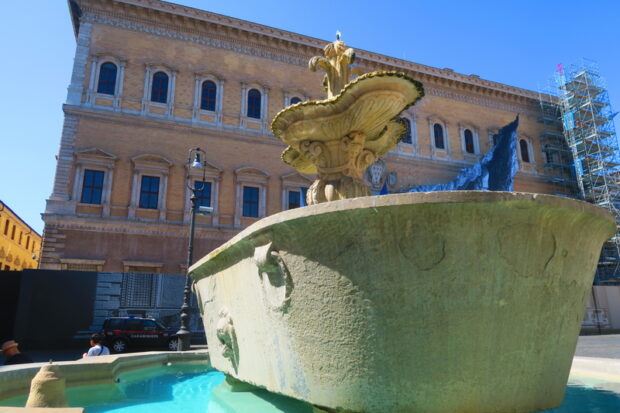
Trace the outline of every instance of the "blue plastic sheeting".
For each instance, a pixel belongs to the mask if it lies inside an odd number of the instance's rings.
[[[513,122],[501,128],[498,134],[494,136],[496,144],[478,163],[471,167],[462,169],[454,181],[448,183],[440,184],[423,185],[413,189],[409,192],[423,192],[465,190],[513,191],[514,177],[518,169],[518,165],[516,153],[518,120],[518,116]]]

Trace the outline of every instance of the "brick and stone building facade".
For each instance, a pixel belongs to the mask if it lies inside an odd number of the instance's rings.
[[[276,113],[293,101],[323,98],[322,74],[307,70],[308,58],[320,54],[327,41],[182,6],[155,0],[70,0],[69,4],[77,41],[73,72],[64,109],[65,114],[53,192],[47,202],[41,268],[122,272],[183,273],[188,233],[190,185],[199,177],[186,169],[188,149],[197,146],[206,150],[208,190],[202,202],[215,208],[211,217],[198,217],[195,257],[202,256],[260,218],[294,206],[314,178],[301,175],[279,160],[285,146],[270,133],[270,122]],[[363,71],[401,70],[424,84],[426,97],[403,114],[411,126],[409,135],[375,167],[374,191],[387,179],[389,192],[403,191],[416,185],[451,181],[461,168],[471,165],[492,147],[492,134],[519,115],[519,168],[514,189],[518,191],[557,193],[539,138],[546,128],[539,122],[538,93],[443,69],[435,68],[357,49],[357,62]]]
[[[38,267],[41,248],[41,236],[4,202],[0,200],[0,270],[9,271],[19,271],[25,269],[34,269]]]

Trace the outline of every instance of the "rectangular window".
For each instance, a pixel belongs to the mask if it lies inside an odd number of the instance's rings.
[[[14,240],[15,239],[16,225],[13,225],[11,235],[11,240]]]
[[[80,202],[90,204],[101,204],[102,193],[103,189],[103,183],[104,173],[103,171],[89,170],[85,170],[84,175],[82,191],[82,194]]]
[[[139,205],[140,208],[157,209],[158,205],[159,185],[160,181],[160,177],[146,176],[142,176],[141,183],[141,187]]]
[[[305,201],[306,195],[308,188],[299,188],[299,191],[288,191],[288,209],[298,208],[306,205]]]
[[[259,217],[258,211],[259,195],[259,188],[253,187],[243,186],[243,217]]]
[[[146,274],[124,273],[121,286],[121,295],[120,299],[122,307],[144,307],[148,308],[155,305],[155,294],[157,290],[154,278],[155,274]]]
[[[8,234],[10,223],[9,219],[7,217],[7,220],[5,222],[4,231],[4,235],[8,235]]]
[[[197,203],[197,207],[202,206],[211,207],[211,182],[194,181],[194,187],[196,191]]]

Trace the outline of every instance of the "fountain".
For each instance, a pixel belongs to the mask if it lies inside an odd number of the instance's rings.
[[[68,362],[44,368],[34,382],[28,405],[84,406],[96,413],[134,405],[137,411],[205,411],[247,412],[252,411],[392,413],[427,412],[525,413],[558,407],[562,402],[590,286],[602,243],[615,232],[615,221],[607,211],[584,202],[545,195],[508,192],[459,191],[371,196],[362,178],[364,169],[392,148],[406,130],[397,115],[424,95],[421,83],[395,71],[368,73],[348,82],[355,52],[338,39],[325,47],[325,57],[311,58],[310,69],[323,68],[328,99],[297,103],[280,112],[273,121],[273,133],[289,145],[281,158],[299,171],[318,175],[307,195],[307,207],[282,212],[260,220],[190,268],[208,339],[210,352],[145,353]],[[21,367],[0,367],[0,397],[11,406],[24,406],[28,385],[41,364]],[[619,362],[577,359],[576,368],[586,376],[610,380],[609,370],[620,372]],[[617,373],[608,387],[616,393],[600,393],[612,412],[617,407]],[[590,402],[575,401],[581,390],[569,389],[568,401],[581,406]],[[207,370],[212,366],[226,374],[226,381],[220,373]]]
[[[561,405],[586,301],[602,243],[616,231],[613,217],[602,209],[579,201],[538,194],[471,191],[412,193],[371,197],[362,177],[364,169],[393,147],[405,130],[397,115],[424,95],[422,84],[396,71],[367,73],[349,82],[349,65],[356,55],[339,39],[324,48],[325,57],[311,58],[310,69],[324,68],[327,100],[300,102],[281,111],[272,122],[273,133],[289,145],[281,157],[300,172],[318,174],[307,195],[308,207],[282,212],[258,221],[191,267],[209,345],[212,365],[230,378],[311,403],[328,411],[377,412],[533,412]]]

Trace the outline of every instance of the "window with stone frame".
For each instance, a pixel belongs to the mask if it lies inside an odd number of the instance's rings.
[[[269,88],[257,81],[250,82],[241,82],[242,89],[241,92],[241,110],[240,125],[242,128],[259,131],[264,131],[268,130],[269,124],[268,112],[269,104]]]
[[[288,198],[287,209],[292,209],[307,205],[305,201],[308,189],[305,187],[301,187],[297,190],[291,189],[288,190]]]
[[[162,71],[154,73],[151,88],[151,102],[163,103],[167,103],[168,96],[169,76]]]
[[[236,192],[236,201],[234,219],[234,226],[243,226],[251,224],[255,218],[261,218],[266,216],[268,193],[267,194],[269,176],[267,173],[257,168],[249,167],[242,167],[235,170]]]
[[[445,149],[444,133],[444,129],[442,125],[438,123],[434,123],[433,128],[434,147],[438,149]]]
[[[296,172],[294,172],[281,176],[282,186],[282,200],[281,209],[286,210],[296,208],[302,206],[306,206],[307,192],[314,181],[309,177]]]
[[[526,139],[520,139],[519,141],[520,153],[521,159],[523,162],[530,163],[530,158],[529,145]]]
[[[251,217],[255,218],[259,216],[259,205],[260,189],[257,187],[243,186],[243,204],[242,213],[244,217]]]
[[[159,190],[160,182],[160,177],[150,176],[146,175],[142,175],[141,180],[139,207],[147,209],[158,209]]]
[[[158,216],[160,220],[166,220],[166,204],[169,172],[172,166],[172,162],[162,156],[151,154],[144,154],[136,156],[131,159],[133,164],[133,176],[131,198],[128,213],[128,218],[135,218],[139,208],[144,209],[155,209],[159,211]]]
[[[101,205],[102,209],[100,212],[104,217],[110,215],[111,201],[111,191],[114,171],[118,158],[114,155],[97,148],[88,148],[74,153],[75,161],[75,171],[73,189],[73,196],[77,204]]]
[[[194,187],[196,195],[197,201],[196,203],[197,207],[203,206],[207,207],[211,207],[211,191],[212,187],[211,182],[198,181],[194,181]]]
[[[144,84],[144,91],[142,99],[142,114],[160,117],[173,117],[175,89],[177,71],[164,64],[147,64],[146,68]]]
[[[464,129],[463,134],[465,150],[465,152],[471,154],[475,154],[476,152],[475,148],[474,137],[472,131],[469,129]]]
[[[116,92],[117,72],[118,72],[117,66],[111,62],[106,62],[101,65],[99,71],[99,75],[97,89],[97,93],[110,95],[114,95]]]
[[[201,92],[200,109],[210,111],[216,111],[217,93],[217,86],[213,80],[207,80],[202,83]]]
[[[262,96],[260,92],[256,89],[252,89],[248,91],[247,102],[247,117],[257,119],[261,119],[261,102]]]
[[[80,202],[90,204],[101,204],[103,191],[104,171],[85,169],[84,174],[81,197]]]
[[[86,103],[89,105],[116,110],[120,110],[121,102],[121,96],[123,88],[124,72],[126,62],[119,57],[106,53],[102,53],[90,56],[91,69],[89,85],[86,91]]]
[[[406,127],[406,131],[404,136],[401,138],[400,142],[402,143],[411,144],[413,143],[412,134],[412,130],[411,121],[407,118],[402,117],[404,118],[401,118],[404,123]]]
[[[191,168],[186,168],[185,202],[183,220],[185,223],[189,223],[190,219],[191,204],[190,200],[192,193],[189,187],[197,187],[201,189],[198,194],[199,206],[207,206],[213,208],[212,212],[207,216],[203,216],[199,218],[202,223],[208,223],[209,221],[214,225],[219,224],[219,207],[218,203],[219,185],[224,171],[206,160],[203,160],[203,169]],[[197,186],[204,180],[205,186]]]

